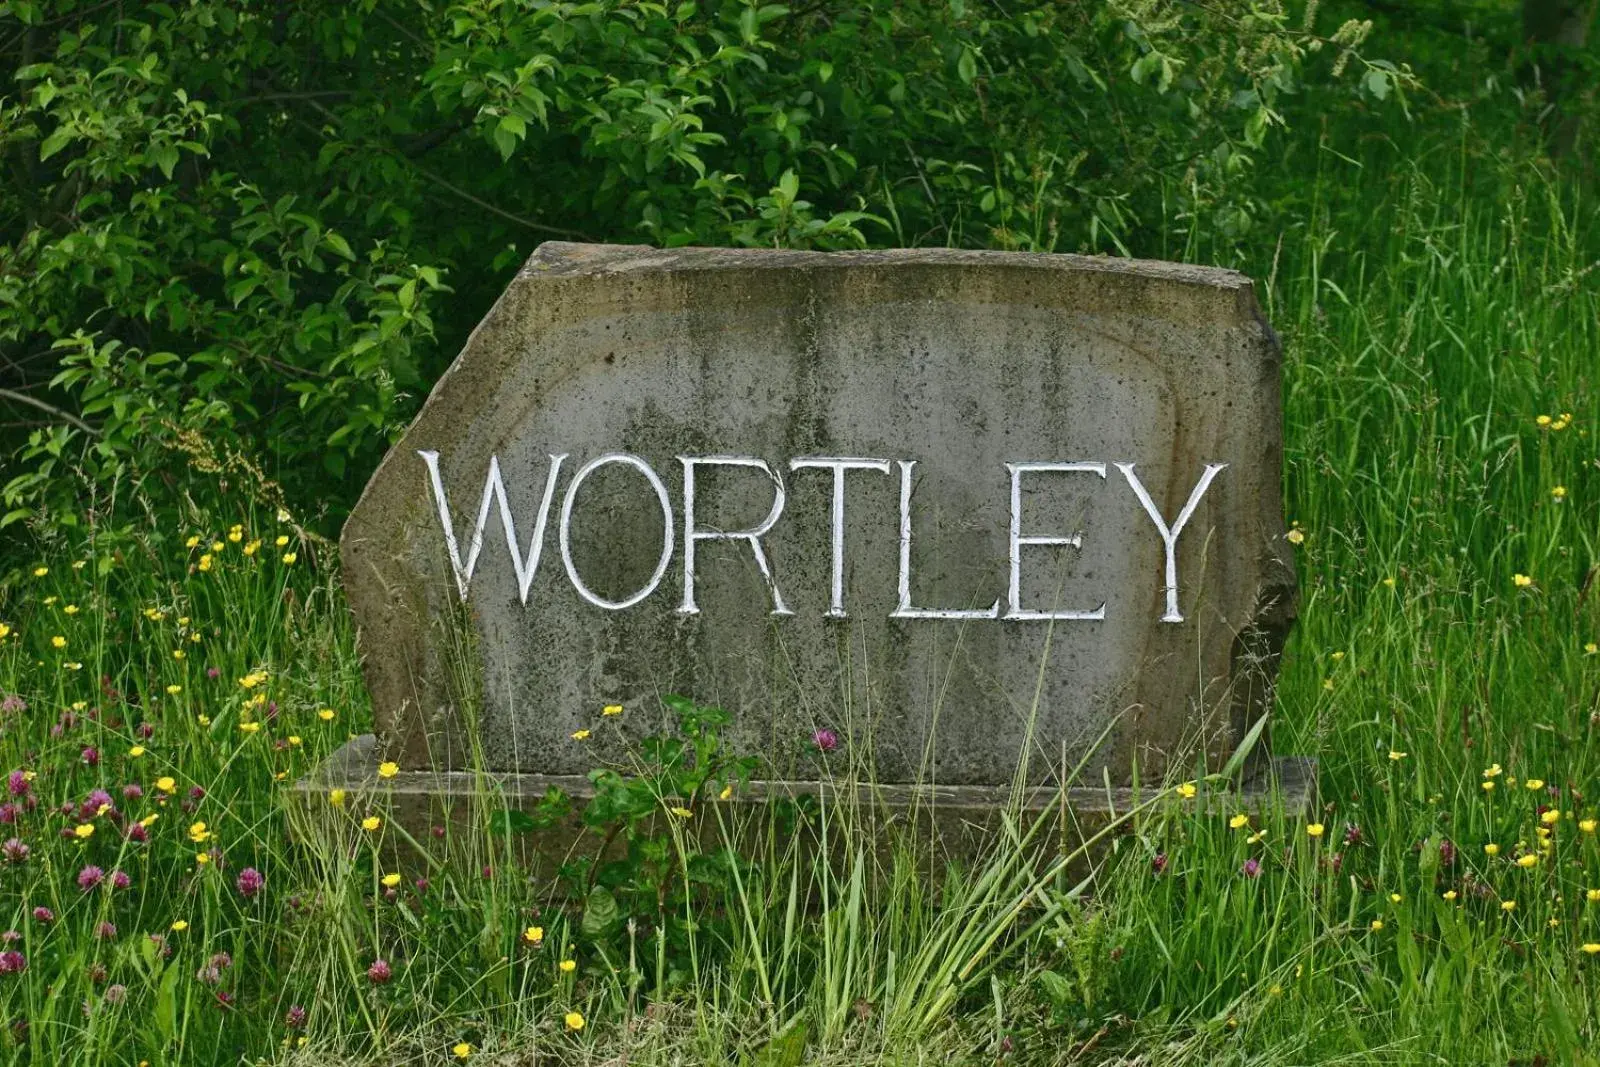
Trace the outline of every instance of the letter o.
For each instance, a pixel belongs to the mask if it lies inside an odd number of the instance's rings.
[[[663,577],[672,557],[675,545],[674,522],[668,490],[655,471],[642,459],[632,454],[612,452],[598,456],[584,465],[573,475],[564,498],[559,525],[559,545],[567,576],[582,599],[605,610],[621,610],[639,603],[655,591]],[[611,601],[599,596],[584,583],[577,571],[571,554],[570,533],[570,520],[577,491],[585,479],[598,468],[611,463],[619,463],[637,469],[654,489],[662,511],[664,526],[664,542],[659,561],[648,583],[633,595],[619,601]]]

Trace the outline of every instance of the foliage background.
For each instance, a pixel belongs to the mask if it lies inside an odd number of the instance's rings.
[[[208,446],[251,458],[303,508],[326,507],[330,533],[371,469],[521,261],[543,239],[819,248],[929,244],[1248,261],[1253,236],[1297,207],[1268,199],[1259,177],[1292,104],[1314,88],[1311,115],[1402,107],[1408,74],[1355,53],[1371,23],[1306,6],[1125,0],[1004,6],[955,0],[878,3],[638,2],[197,0],[183,4],[9,0],[0,4],[0,174],[0,355],[14,464],[3,484],[5,525],[32,518],[45,530],[82,521],[84,485],[159,478],[157,498],[182,489],[184,465],[169,453]]]

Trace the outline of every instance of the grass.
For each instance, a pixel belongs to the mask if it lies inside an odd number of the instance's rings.
[[[1600,538],[1600,233],[1585,194],[1524,157],[1489,150],[1465,121],[1457,131],[1407,140],[1306,138],[1286,158],[1300,200],[1254,272],[1286,348],[1287,502],[1300,532],[1301,617],[1284,659],[1274,749],[1319,757],[1323,806],[1308,823],[1270,807],[1234,826],[1237,809],[1167,796],[1133,818],[1088,897],[1040,856],[1007,844],[934,886],[913,840],[885,849],[849,807],[796,815],[831,847],[807,850],[776,820],[744,863],[714,861],[675,832],[655,859],[674,888],[673,909],[607,927],[550,880],[530,883],[488,821],[431,843],[439,865],[388,886],[395,827],[352,799],[311,822],[297,816],[287,786],[370,722],[342,605],[321,544],[234,491],[169,526],[55,542],[0,584],[1,770],[17,769],[6,829],[29,853],[0,866],[0,912],[27,970],[0,976],[0,1045],[13,1060],[64,1063],[447,1062],[461,1043],[472,1062],[995,1063],[1594,1063],[1600,1027],[1599,881],[1600,590],[1592,588]],[[105,872],[102,885],[79,889],[86,865]]]

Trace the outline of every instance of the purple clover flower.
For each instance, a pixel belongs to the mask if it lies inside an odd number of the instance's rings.
[[[247,899],[253,898],[263,889],[265,882],[264,876],[256,869],[252,867],[248,867],[241,871],[236,880],[236,887],[241,896]]]

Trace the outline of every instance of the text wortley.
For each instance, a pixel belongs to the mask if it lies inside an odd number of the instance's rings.
[[[1051,620],[1097,621],[1106,619],[1107,604],[1041,611],[1024,608],[1024,549],[1035,546],[1083,547],[1083,534],[1060,531],[1023,531],[1023,498],[1025,482],[1036,488],[1048,477],[1093,479],[1102,484],[1120,482],[1138,501],[1163,549],[1164,571],[1151,577],[1165,593],[1164,623],[1180,623],[1177,547],[1179,538],[1225,463],[1204,463],[1184,504],[1173,518],[1163,515],[1131,462],[1025,460],[1005,463],[1010,495],[1006,592],[986,608],[914,607],[911,594],[913,542],[912,497],[916,460],[844,456],[793,457],[785,466],[744,455],[677,455],[682,485],[677,508],[665,480],[647,461],[631,453],[605,452],[576,467],[561,492],[561,477],[569,454],[549,453],[536,512],[519,520],[509,503],[498,453],[490,457],[480,500],[463,555],[436,451],[418,450],[461,598],[466,600],[493,511],[497,512],[518,586],[519,601],[526,606],[541,559],[558,493],[557,542],[566,576],[579,596],[592,606],[613,612],[636,606],[658,591],[676,555],[681,557],[681,600],[675,610],[689,616],[702,611],[696,597],[696,548],[707,541],[731,541],[746,546],[769,592],[772,616],[793,615],[762,541],[783,518],[788,496],[784,477],[831,477],[831,553],[829,617],[848,618],[844,584],[846,477],[898,478],[898,602],[891,619],[1042,621]],[[610,464],[631,469],[640,476],[642,506],[659,508],[663,522],[659,560],[647,582],[628,595],[611,600],[596,593],[577,571],[572,552],[572,517],[586,479]],[[771,482],[771,507],[760,521],[740,531],[704,527],[696,516],[696,484],[700,472],[717,467],[750,469]]]

